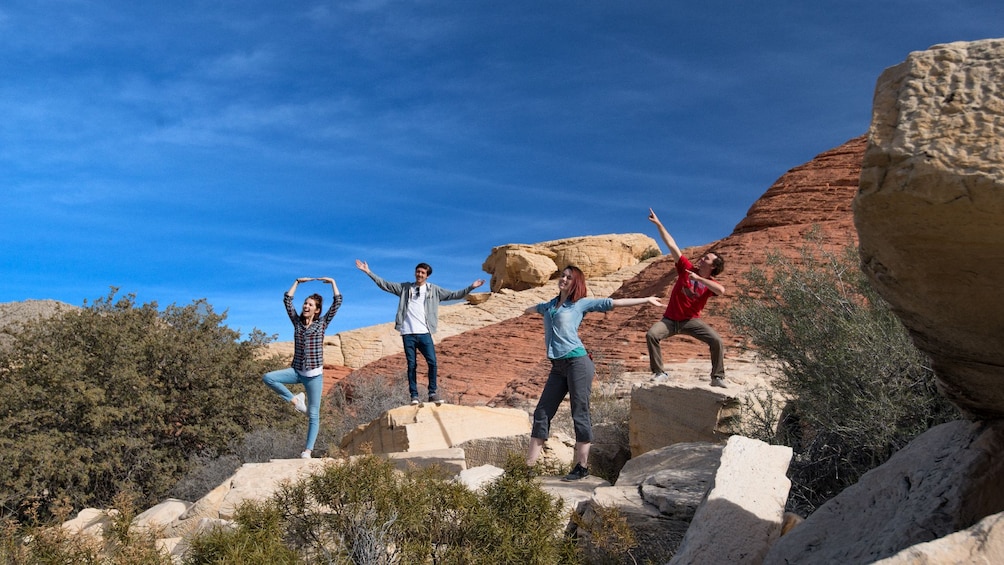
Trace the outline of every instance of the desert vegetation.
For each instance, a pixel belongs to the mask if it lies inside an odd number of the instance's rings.
[[[809,243],[795,260],[772,254],[762,267],[755,267],[744,277],[737,301],[728,314],[732,324],[774,369],[772,390],[746,398],[746,424],[735,432],[772,443],[792,446],[794,455],[789,474],[793,484],[788,509],[806,515],[860,478],[862,474],[886,461],[892,454],[929,427],[958,418],[958,411],[938,393],[929,360],[915,347],[905,327],[883,299],[875,293],[859,267],[856,247],[849,247],[840,252],[828,252],[816,243]]]
[[[529,479],[526,467],[514,459],[504,475],[475,493],[434,467],[397,472],[389,460],[375,456],[364,456],[327,465],[322,472],[284,488],[269,500],[243,504],[236,518],[237,528],[229,531],[219,530],[196,539],[186,559],[187,563],[439,563],[490,564],[500,563],[555,564],[580,562],[572,541],[560,534],[567,519],[561,500],[550,496]]]
[[[0,517],[44,521],[61,514],[62,508],[109,507],[118,494],[132,493],[141,507],[159,502],[199,458],[231,452],[250,431],[291,425],[292,420],[281,416],[283,407],[261,383],[262,372],[280,366],[280,360],[261,357],[267,338],[257,331],[245,340],[223,324],[225,318],[203,300],[184,306],[172,305],[160,310],[155,303],[137,304],[133,296],[117,296],[115,290],[81,309],[67,309],[23,324],[0,354],[0,394],[4,399],[4,410],[0,414],[0,485]]]

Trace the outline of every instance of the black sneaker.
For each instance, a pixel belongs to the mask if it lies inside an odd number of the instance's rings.
[[[418,397],[412,397],[410,403],[411,405],[415,406],[420,405],[420,401],[419,401]]]
[[[576,464],[572,471],[562,479],[565,481],[575,481],[584,478],[589,475],[588,468],[582,467],[581,464],[576,463]]]
[[[429,402],[433,402],[438,406],[442,405],[444,401],[443,400],[437,393],[430,394],[429,401]]]

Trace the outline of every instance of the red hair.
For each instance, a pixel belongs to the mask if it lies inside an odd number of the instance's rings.
[[[572,265],[564,267],[566,268],[561,271],[568,270],[571,272],[572,283],[567,298],[569,302],[574,302],[586,296],[588,292],[586,284],[585,276],[581,269]]]

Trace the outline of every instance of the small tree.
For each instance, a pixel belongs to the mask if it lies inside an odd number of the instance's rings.
[[[792,446],[795,454],[791,469],[793,485],[789,508],[807,514],[884,461],[920,433],[937,424],[957,418],[959,413],[936,391],[934,375],[928,359],[913,344],[906,329],[887,304],[871,287],[859,268],[856,248],[848,247],[843,254],[824,252],[818,244],[814,250],[805,247],[796,261],[770,254],[764,268],[753,267],[741,284],[738,299],[729,312],[730,322],[762,356],[777,363],[774,386],[789,399],[782,428],[776,436],[759,438]]]
[[[279,365],[275,359],[261,359],[261,352],[268,339],[256,330],[246,341],[239,341],[239,333],[222,325],[225,318],[202,299],[184,307],[172,305],[160,312],[155,303],[136,305],[133,295],[116,298],[114,288],[108,296],[80,309],[62,310],[49,317],[26,323],[0,355],[0,395],[5,401],[0,417],[0,502],[3,515],[20,515],[24,507],[34,504],[40,517],[52,516],[51,505],[65,499],[73,509],[88,506],[107,507],[123,489],[143,494],[138,504],[156,503],[187,469],[191,456],[208,451],[223,452],[234,439],[243,437],[246,432],[279,420],[283,407],[260,382],[262,373]]]

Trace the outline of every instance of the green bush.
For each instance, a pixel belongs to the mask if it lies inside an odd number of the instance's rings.
[[[239,341],[239,333],[223,325],[225,318],[202,299],[184,307],[172,305],[159,312],[156,303],[137,305],[132,296],[116,298],[114,288],[108,296],[80,309],[56,312],[52,317],[28,322],[14,334],[13,342],[0,353],[0,396],[5,399],[0,419],[0,515],[22,517],[26,507],[36,507],[39,518],[52,517],[55,504],[64,503],[73,508],[108,507],[116,495],[125,490],[140,493],[139,504],[149,506],[159,501],[188,469],[192,455],[210,452],[220,453],[248,431],[272,425],[296,425],[286,409],[261,382],[263,372],[281,366],[276,358],[261,359],[268,338],[256,330],[247,340]]]
[[[937,424],[957,418],[959,413],[938,394],[929,361],[913,344],[904,326],[883,299],[875,293],[859,268],[856,249],[848,247],[843,254],[825,252],[818,247],[804,249],[798,261],[771,254],[764,267],[751,268],[728,315],[734,328],[746,337],[755,350],[777,365],[773,386],[788,399],[781,428],[773,431],[762,420],[752,435],[770,442],[790,445],[795,451],[790,473],[793,483],[789,509],[807,514],[884,461],[920,433]],[[761,415],[771,402],[771,398],[747,399],[747,407],[758,404]]]
[[[235,519],[240,525],[237,529],[215,528],[192,539],[184,561],[185,565],[248,565],[252,564],[291,565],[303,563],[296,552],[286,546],[283,542],[283,517],[280,509],[274,500],[264,501],[251,501],[244,502],[237,510]]]
[[[526,466],[513,463],[503,476],[477,493],[450,479],[438,468],[396,471],[391,461],[375,456],[364,456],[327,465],[321,473],[284,486],[270,501],[245,503],[238,509],[235,519],[237,526],[233,531],[218,530],[194,540],[185,563],[301,563],[372,564],[395,563],[490,564],[506,563],[555,564],[579,562],[572,541],[560,535],[568,518],[560,499],[551,497],[529,478]]]

